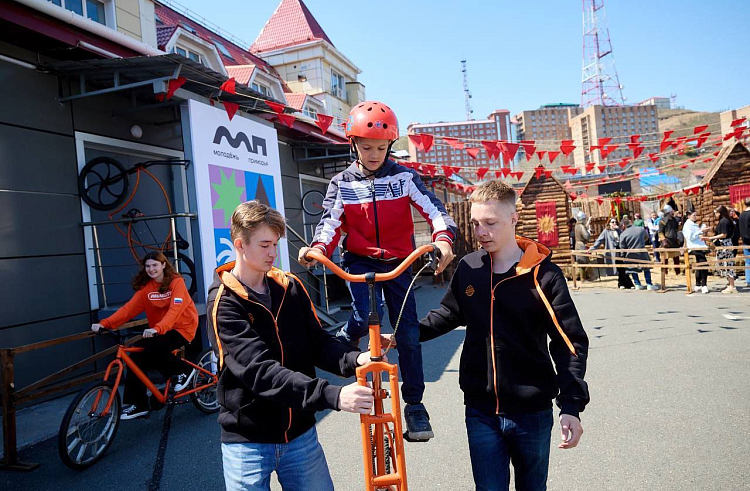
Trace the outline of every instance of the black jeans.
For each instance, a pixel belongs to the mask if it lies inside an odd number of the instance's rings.
[[[696,286],[702,287],[707,285],[708,270],[696,270],[695,273]],[[694,251],[696,250],[690,252],[690,254],[694,255],[697,263],[706,263],[707,260],[705,251]],[[708,264],[695,264],[700,267],[704,267]]]
[[[189,372],[190,366],[184,363],[170,352],[180,348],[188,343],[186,339],[176,331],[172,330],[165,334],[143,339],[132,345],[145,348],[144,352],[128,353],[131,358],[144,373],[155,369],[160,371],[165,378],[182,373]],[[140,408],[148,408],[149,404],[145,386],[131,370],[127,370],[125,378],[123,405],[133,404]]]

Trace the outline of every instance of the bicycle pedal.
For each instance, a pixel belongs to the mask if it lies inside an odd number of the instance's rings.
[[[408,442],[415,443],[425,443],[429,441],[431,439],[414,439],[409,436],[409,432],[407,431],[403,433],[403,439]]]

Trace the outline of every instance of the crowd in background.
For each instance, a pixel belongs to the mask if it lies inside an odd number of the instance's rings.
[[[716,247],[716,258],[714,274],[727,279],[727,286],[721,292],[729,294],[737,292],[735,281],[743,272],[732,268],[739,251],[744,257],[744,278],[746,285],[750,286],[750,197],[744,200],[745,209],[741,214],[735,209],[721,205],[714,210],[716,225],[712,229],[694,209],[683,211],[672,200],[659,212],[654,211],[645,219],[637,212],[632,219],[627,214],[618,219],[614,217],[609,219],[606,228],[588,245],[593,237],[589,219],[583,211],[578,212],[575,218],[569,218],[571,250],[591,253],[600,248],[604,249],[603,260],[606,265],[599,269],[601,274],[617,275],[619,289],[659,289],[651,280],[651,270],[647,265],[652,261],[648,252],[642,251],[649,244],[655,249],[675,249],[667,251],[653,251],[653,262],[671,265],[675,275],[686,274],[681,268],[681,256],[685,248],[695,259],[693,266],[705,267],[712,246]],[[709,269],[695,269],[694,292],[709,293],[707,280]],[[593,268],[579,268],[581,281],[592,278],[596,274]],[[575,260],[579,264],[590,264],[591,256],[578,255]],[[737,247],[743,245],[742,250],[724,249],[731,246]],[[645,287],[640,282],[641,272],[645,281]]]

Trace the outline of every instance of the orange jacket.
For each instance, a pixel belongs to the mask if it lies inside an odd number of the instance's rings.
[[[168,291],[159,294],[159,283],[152,280],[134,294],[129,301],[109,317],[99,322],[106,328],[111,329],[119,326],[145,311],[150,328],[155,329],[160,336],[173,329],[177,331],[189,342],[193,340],[198,326],[198,314],[194,303],[189,294],[184,281],[181,277],[176,277],[171,282]]]

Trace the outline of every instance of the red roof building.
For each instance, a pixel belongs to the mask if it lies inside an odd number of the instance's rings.
[[[276,10],[267,22],[257,38],[250,48],[251,51],[258,53],[275,50],[309,42],[315,40],[325,40],[332,46],[334,45],[302,0],[282,0]]]

